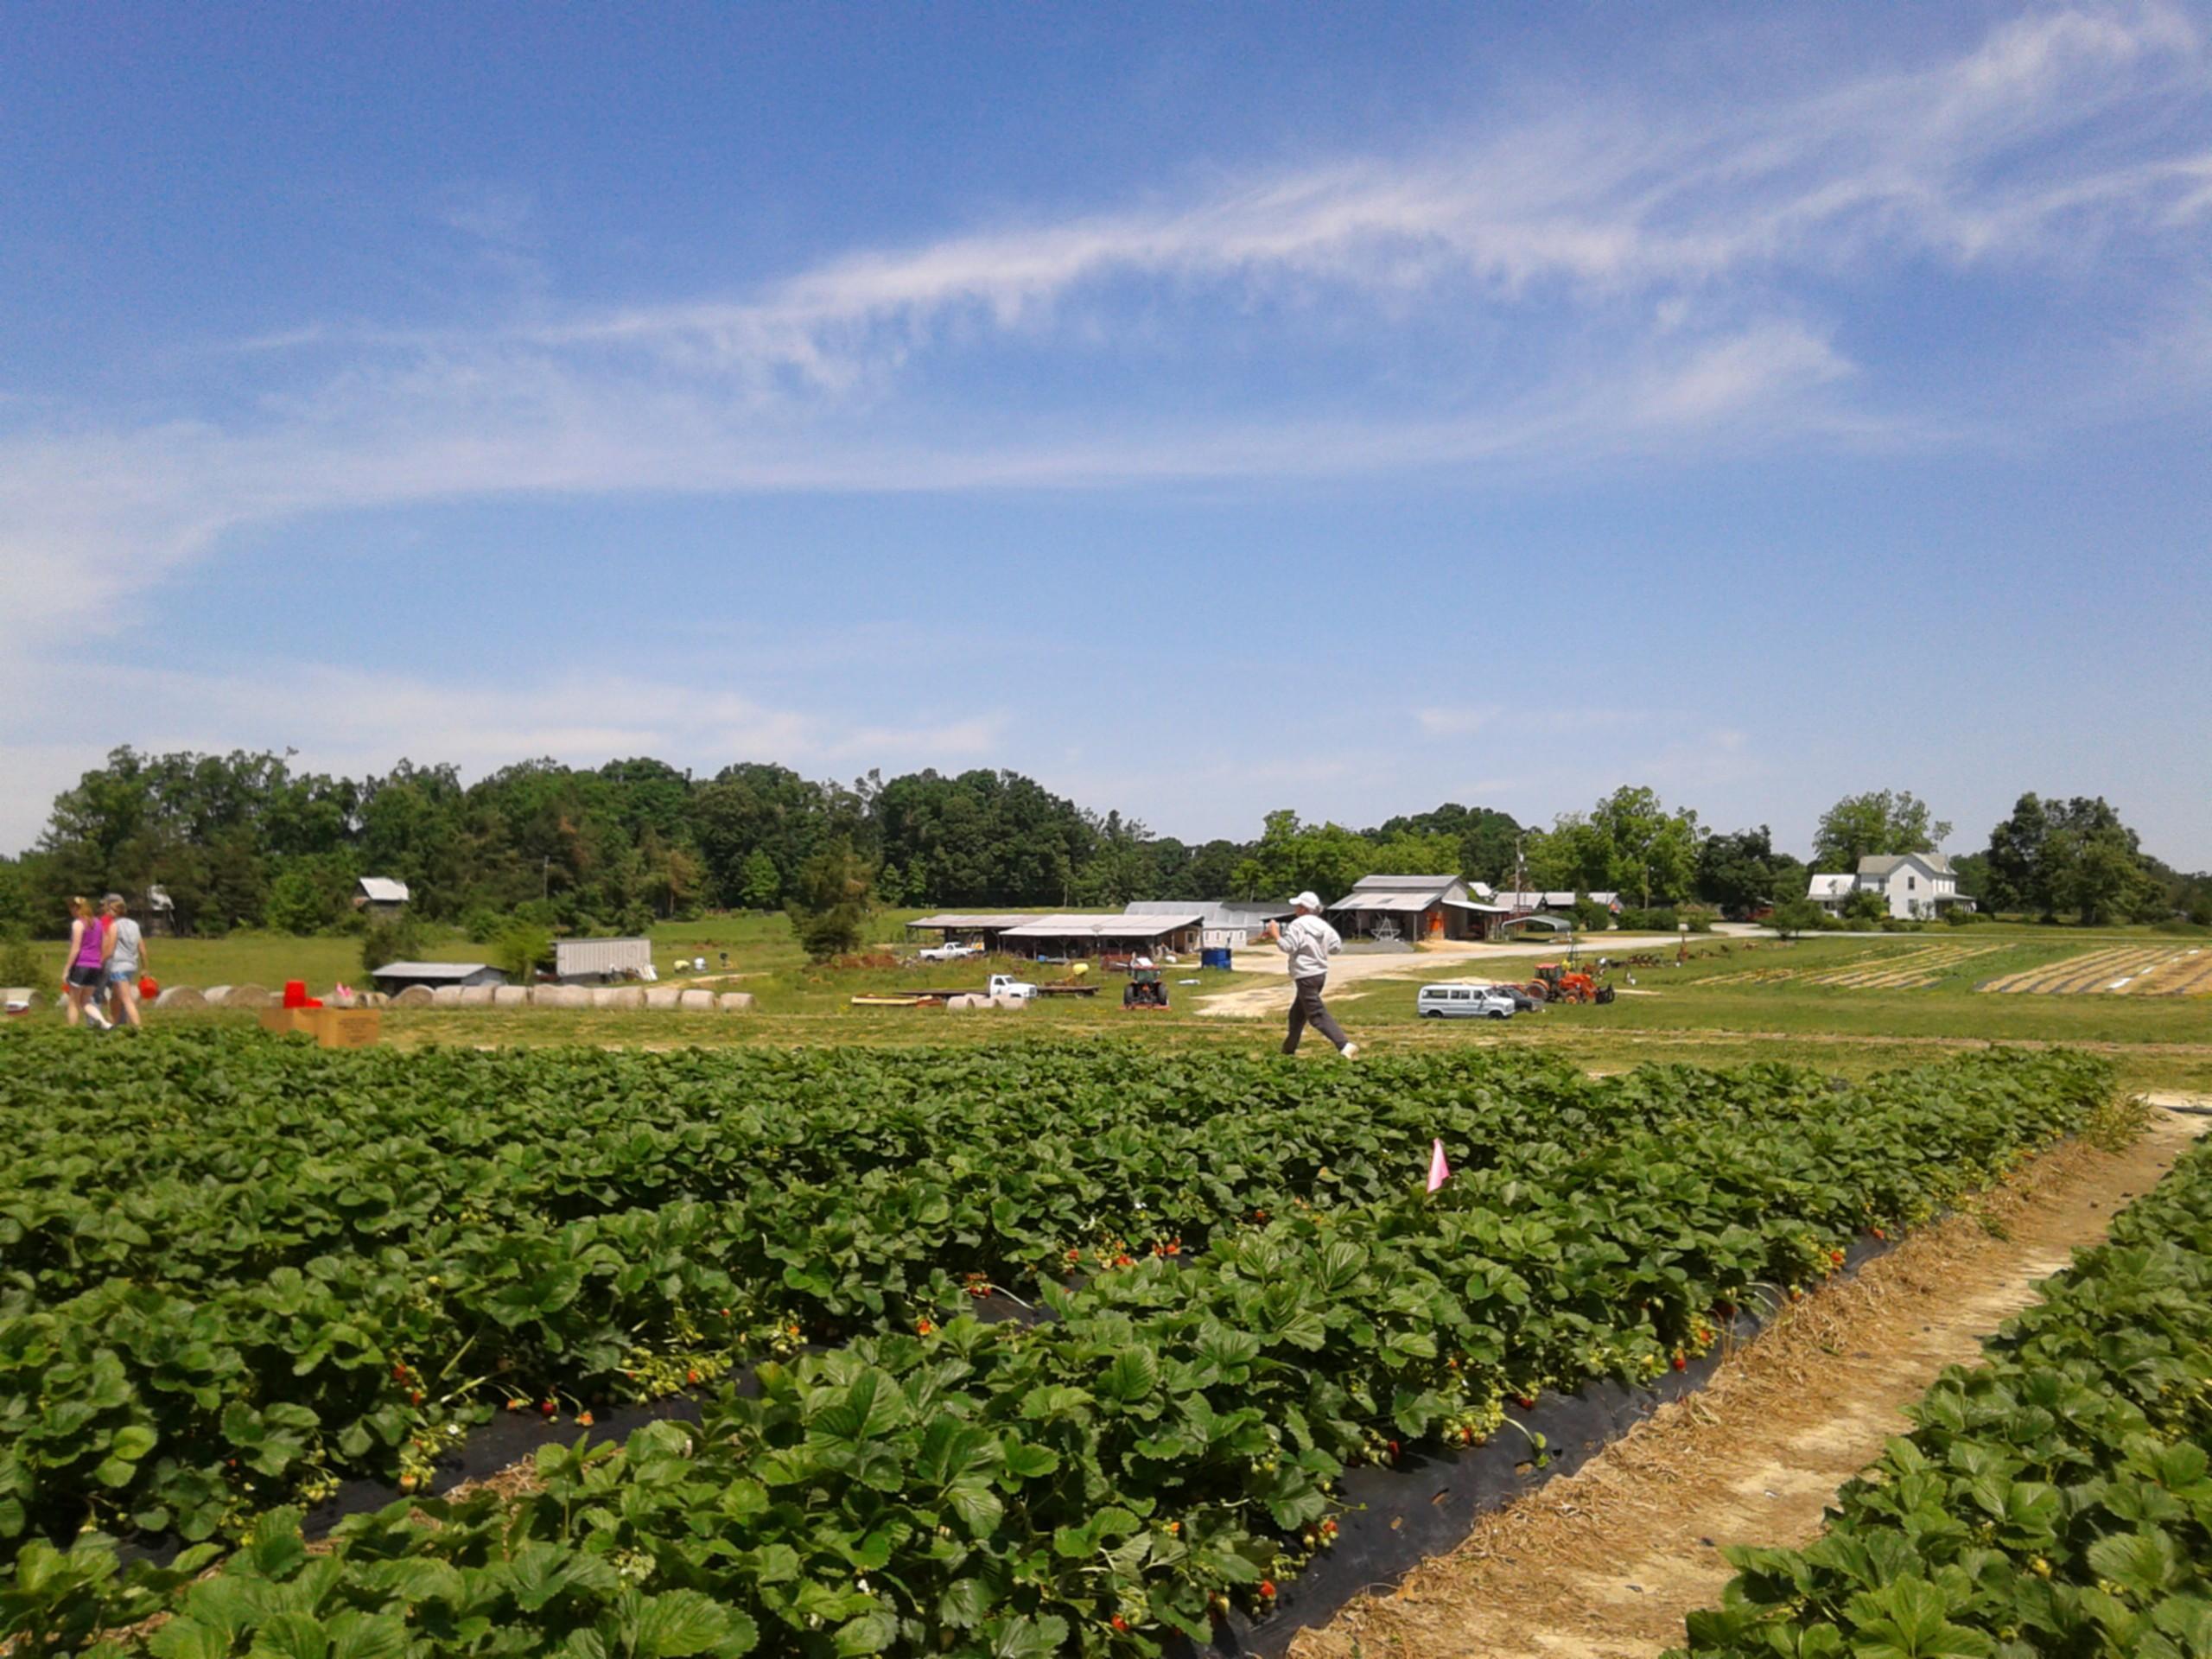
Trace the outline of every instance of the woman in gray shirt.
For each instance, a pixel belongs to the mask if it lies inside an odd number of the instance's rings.
[[[127,915],[127,903],[120,894],[111,893],[105,897],[104,906],[111,920],[106,937],[105,967],[110,1019],[127,1021],[133,1028],[143,1028],[139,979],[148,963],[148,951],[139,925]]]

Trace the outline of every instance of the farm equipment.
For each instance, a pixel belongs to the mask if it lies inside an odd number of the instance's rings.
[[[1537,965],[1535,978],[1523,988],[1529,997],[1539,1001],[1610,1004],[1615,999],[1612,987],[1600,984],[1592,975],[1554,963]]]
[[[1128,982],[1124,986],[1122,1004],[1123,1009],[1143,1008],[1166,1009],[1169,1005],[1169,993],[1160,969],[1154,967],[1133,967],[1129,971]]]

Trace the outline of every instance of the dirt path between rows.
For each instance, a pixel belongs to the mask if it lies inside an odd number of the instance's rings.
[[[2155,1182],[2212,1117],[2161,1109],[2143,1139],[2121,1155],[2071,1145],[2044,1158],[1978,1210],[1917,1233],[1854,1276],[1806,1300],[1724,1366],[1707,1389],[1659,1413],[1581,1469],[1482,1522],[1458,1551],[1419,1567],[1397,1590],[1357,1599],[1328,1625],[1294,1639],[1292,1659],[1484,1656],[1485,1659],[1645,1659],[1683,1640],[1685,1613],[1715,1603],[1731,1573],[1720,1547],[1738,1542],[1800,1548],[1816,1535],[1835,1490],[1878,1456],[1887,1438],[1907,1428],[1901,1414],[1948,1364],[1974,1362],[1981,1338],[2032,1301],[2035,1283],[2067,1266],[2074,1249],[2101,1240],[2111,1215]],[[2202,1104],[2181,1096],[2151,1096],[2162,1108]]]

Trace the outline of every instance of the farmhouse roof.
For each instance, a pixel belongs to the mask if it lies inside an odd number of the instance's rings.
[[[1012,938],[1050,939],[1085,938],[1093,939],[1120,938],[1153,939],[1184,928],[1203,925],[1203,912],[1187,907],[1172,913],[1136,915],[1058,914],[1025,919],[1023,925],[1007,929],[1006,937]]]
[[[1863,855],[1858,862],[1858,874],[1861,876],[1886,877],[1908,862],[1916,862],[1934,874],[1953,874],[1947,855],[1938,853],[1909,853],[1904,855]]]
[[[1374,890],[1437,891],[1458,883],[1461,878],[1448,874],[1371,874],[1357,880],[1354,892]]]
[[[406,884],[395,879],[370,876],[359,878],[358,885],[362,896],[370,902],[383,903],[407,903],[410,898],[410,892]]]
[[[906,925],[911,929],[958,931],[993,931],[1005,929],[1036,918],[1027,913],[997,912],[974,913],[957,912],[939,912],[910,921]]]
[[[483,963],[417,962],[400,961],[387,963],[372,971],[372,978],[401,978],[421,981],[448,980],[458,981],[486,970],[490,964]]]
[[[1815,874],[1810,877],[1807,897],[1813,899],[1841,898],[1848,895],[1853,889],[1855,877],[1847,874]]]

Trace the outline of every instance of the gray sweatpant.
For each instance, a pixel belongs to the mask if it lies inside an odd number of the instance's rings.
[[[1282,1052],[1287,1055],[1296,1052],[1306,1026],[1310,1025],[1340,1051],[1347,1046],[1348,1039],[1325,1007],[1321,995],[1326,980],[1325,975],[1294,980],[1294,996],[1289,1013],[1287,1032]]]

